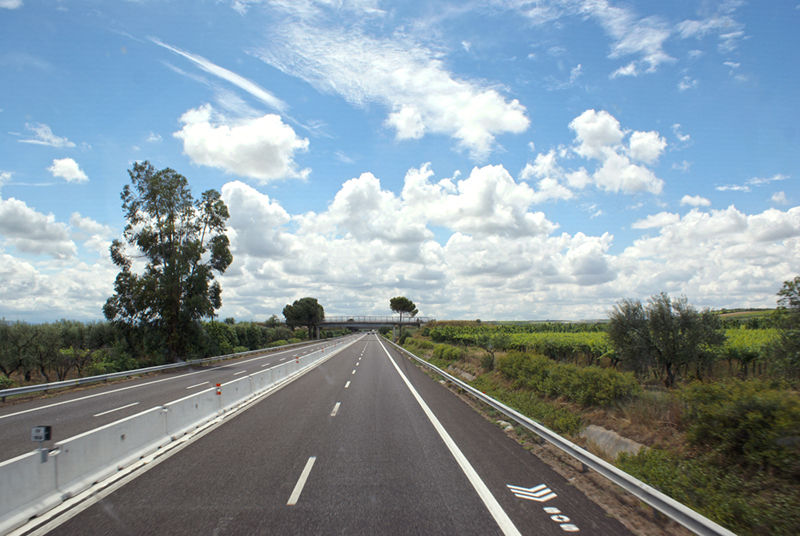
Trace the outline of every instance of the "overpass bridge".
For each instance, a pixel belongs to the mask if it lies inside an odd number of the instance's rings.
[[[403,316],[401,321],[401,316],[326,316],[318,328],[343,328],[366,329],[377,329],[381,327],[393,327],[397,326],[402,327],[409,326],[420,327],[426,323],[435,319],[428,317],[411,317]]]

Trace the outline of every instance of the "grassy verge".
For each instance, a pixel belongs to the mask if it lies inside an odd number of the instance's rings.
[[[528,390],[511,390],[503,384],[498,375],[482,374],[470,383],[474,387],[495,399],[527,416],[559,434],[573,436],[579,434],[585,425],[581,416],[567,409],[546,401],[536,394]]]

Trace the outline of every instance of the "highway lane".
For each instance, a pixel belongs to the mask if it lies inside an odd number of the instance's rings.
[[[279,351],[272,351],[261,356],[242,358],[204,367],[194,367],[165,372],[155,376],[137,378],[112,384],[89,384],[89,388],[31,401],[13,404],[7,403],[0,407],[0,462],[28,452],[39,446],[30,441],[30,428],[41,425],[51,425],[53,429],[53,440],[46,446],[51,446],[56,442],[183,397],[235,379],[281,365],[297,356],[301,358],[325,346],[334,344],[334,340],[324,340],[310,345]]]
[[[585,534],[628,535],[626,530],[562,478],[451,393],[371,335],[322,364],[195,442],[55,529],[52,534],[122,533],[139,534],[266,534],[287,533],[338,534],[518,534],[554,535],[578,531]]]

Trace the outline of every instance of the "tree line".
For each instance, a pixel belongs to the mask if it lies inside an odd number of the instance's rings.
[[[85,322],[62,320],[53,323],[31,324],[1,319],[0,327],[0,388],[8,388],[14,384],[13,377],[21,383],[62,381],[74,377],[86,377],[163,364],[168,361],[168,353],[151,351],[152,342],[147,331],[128,329],[112,322]],[[209,321],[200,323],[199,335],[190,348],[186,358],[201,358],[241,352],[303,341],[307,336],[304,330],[294,330],[277,322],[275,316],[265,323],[224,321]],[[322,338],[340,336],[343,331],[322,331]]]

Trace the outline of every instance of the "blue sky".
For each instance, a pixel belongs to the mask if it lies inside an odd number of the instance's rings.
[[[37,322],[61,318],[100,319],[116,273],[107,249],[125,225],[119,197],[133,162],[147,160],[158,168],[171,167],[187,177],[196,196],[210,187],[220,191],[229,207],[234,263],[222,277],[224,317],[262,320],[302,296],[316,296],[329,314],[388,314],[388,298],[402,294],[416,302],[421,314],[441,318],[524,319],[601,318],[621,297],[644,299],[663,290],[701,307],[772,307],[781,283],[800,273],[800,107],[800,3],[793,1],[612,2],[607,0],[386,2],[377,0],[165,1],[112,2],[0,0],[0,317]]]

